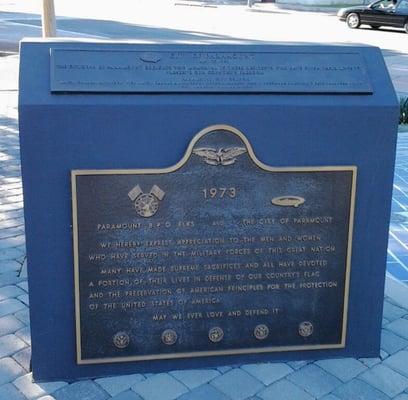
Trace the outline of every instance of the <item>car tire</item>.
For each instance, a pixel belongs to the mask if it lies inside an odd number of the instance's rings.
[[[349,28],[354,29],[358,28],[360,25],[360,16],[356,13],[351,13],[347,16],[346,21],[346,22]]]
[[[380,25],[370,25],[372,29],[375,29],[376,30],[380,28]]]

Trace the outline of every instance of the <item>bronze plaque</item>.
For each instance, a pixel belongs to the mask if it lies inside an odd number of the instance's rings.
[[[353,216],[356,179],[356,166],[291,167],[277,168],[265,165],[257,159],[246,137],[234,127],[219,125],[207,128],[194,137],[183,159],[174,167],[152,170],[72,170],[73,216],[77,345],[77,361],[81,364],[266,352],[340,348],[345,346]]]

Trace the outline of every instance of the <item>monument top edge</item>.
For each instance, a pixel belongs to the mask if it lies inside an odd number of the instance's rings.
[[[302,48],[302,50],[313,52],[320,50],[324,51],[328,49],[347,52],[353,52],[361,50],[367,51],[380,50],[378,47],[370,45],[323,44],[319,43],[310,43],[306,44],[301,42],[267,42],[260,44],[254,41],[247,41],[240,43],[205,43],[192,41],[188,43],[176,43],[172,41],[164,42],[130,39],[114,40],[108,39],[86,38],[58,37],[51,38],[31,37],[21,38],[20,45],[31,44],[80,45],[91,46],[123,46],[154,47],[162,49],[169,48],[173,49],[200,48],[206,48],[206,51],[216,50],[222,48],[226,49],[241,48],[247,51],[262,51],[262,49],[281,48],[295,49]]]

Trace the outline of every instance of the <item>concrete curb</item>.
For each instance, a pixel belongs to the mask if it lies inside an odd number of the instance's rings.
[[[11,41],[1,40],[0,38],[0,56],[8,55],[18,53],[19,49],[19,43],[15,41]]]
[[[296,4],[273,3],[273,5],[269,5],[267,9],[271,9],[275,8],[278,9],[298,11],[311,12],[327,13],[328,14],[336,15],[339,8],[341,8],[340,6],[336,7],[313,6],[311,6]],[[255,8],[263,9],[263,4],[260,8],[259,6],[259,2]]]
[[[284,9],[298,11],[302,11],[319,12],[332,14],[336,14],[340,6],[317,6],[297,4],[288,4],[271,2],[269,3],[254,2],[252,7],[248,7],[248,11],[270,11],[274,9]],[[237,0],[239,1],[211,0],[213,1],[199,0],[180,0],[173,3],[176,5],[192,6],[201,7],[216,7],[226,5],[237,5],[246,6],[248,1]]]

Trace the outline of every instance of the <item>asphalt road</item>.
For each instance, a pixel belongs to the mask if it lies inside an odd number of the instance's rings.
[[[250,10],[243,4],[221,5],[222,1],[204,2],[177,0],[117,0],[113,2],[93,0],[82,2],[75,0],[55,0],[56,12],[59,17],[58,26],[61,34],[69,36],[83,34],[93,37],[123,39],[128,38],[144,40],[216,42],[223,41],[261,41],[286,42],[367,44],[377,46],[388,51],[400,53],[408,53],[408,35],[402,31],[387,29],[375,31],[368,27],[352,31],[334,15],[278,9],[272,4],[258,4]],[[27,29],[29,34],[40,34],[39,6],[41,2],[37,0],[0,0],[0,21],[7,26],[0,29],[0,35],[10,33],[14,30]]]

